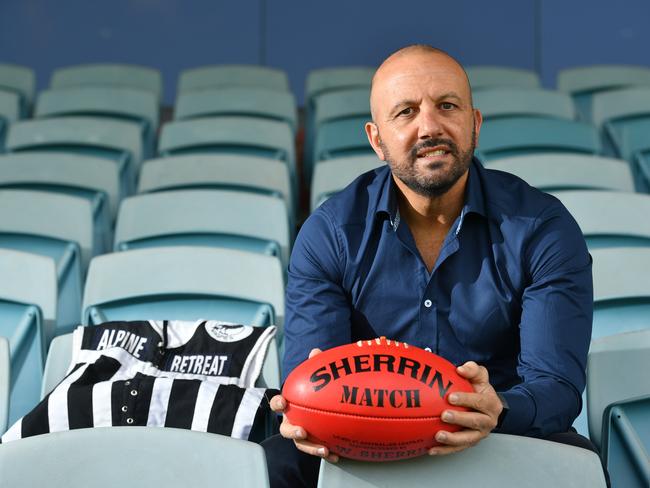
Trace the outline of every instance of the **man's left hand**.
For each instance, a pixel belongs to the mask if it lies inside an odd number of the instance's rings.
[[[494,389],[489,382],[489,375],[486,368],[470,361],[457,368],[457,372],[472,383],[474,393],[455,392],[449,395],[448,400],[452,405],[468,407],[471,411],[444,410],[441,416],[445,423],[458,425],[464,428],[456,432],[440,431],[436,434],[436,440],[440,445],[429,449],[429,455],[443,455],[461,451],[474,445],[487,436],[496,427],[499,416],[503,408],[502,404]]]

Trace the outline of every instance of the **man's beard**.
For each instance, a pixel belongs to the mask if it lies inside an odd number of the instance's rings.
[[[389,152],[383,142],[379,143],[385,158],[394,176],[400,180],[409,188],[417,194],[427,197],[436,197],[445,194],[467,171],[471,162],[476,144],[476,131],[473,127],[471,145],[467,151],[461,152],[456,144],[448,139],[439,138],[426,140],[414,146],[410,151],[406,162],[398,164],[392,159]],[[416,167],[417,153],[426,148],[432,148],[436,146],[446,146],[453,158],[453,162],[449,172],[441,175],[418,174]]]

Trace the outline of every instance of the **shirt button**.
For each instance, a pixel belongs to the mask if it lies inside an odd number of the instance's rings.
[[[424,349],[424,350],[428,352],[432,352],[431,348],[427,347]]]
[[[125,384],[126,386],[130,385],[130,381],[126,381]]]
[[[132,424],[134,423],[134,419],[132,418],[127,418],[126,422],[128,423],[126,424]]]
[[[127,412],[128,409],[126,405],[125,405],[121,407],[121,411],[123,412]]]
[[[137,396],[138,392],[138,391],[134,389],[135,390],[131,390],[130,394],[133,396]]]
[[[428,299],[427,298],[424,302],[424,306],[427,308],[430,308],[432,305],[432,301]]]

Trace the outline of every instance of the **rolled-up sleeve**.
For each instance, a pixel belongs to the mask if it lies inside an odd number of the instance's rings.
[[[308,218],[302,227],[294,245],[289,266],[286,296],[286,306],[283,373],[284,379],[294,367],[306,359],[312,348],[324,349],[351,342],[351,307],[347,296],[341,285],[345,261],[342,243],[332,219],[322,207]]]
[[[499,432],[540,437],[556,432],[567,431],[582,407],[581,395],[585,385],[585,369],[591,334],[593,310],[593,292],[591,262],[581,230],[565,208],[558,204],[545,211],[537,220],[536,228],[527,244],[523,259],[529,275],[530,284],[526,288],[523,296],[520,329],[520,352],[517,370],[521,383],[502,393],[509,405],[509,411]]]

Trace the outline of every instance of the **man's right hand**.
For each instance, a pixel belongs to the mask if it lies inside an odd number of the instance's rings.
[[[286,416],[283,416],[283,420],[280,426],[280,433],[284,438],[292,439],[299,450],[308,454],[324,458],[331,462],[337,462],[339,458],[338,455],[330,453],[325,446],[319,445],[307,440],[307,434],[304,428],[293,425],[289,422]],[[287,405],[286,400],[280,395],[276,395],[270,399],[270,407],[276,413],[284,413]],[[319,349],[312,349],[309,355],[309,359],[322,351]]]

